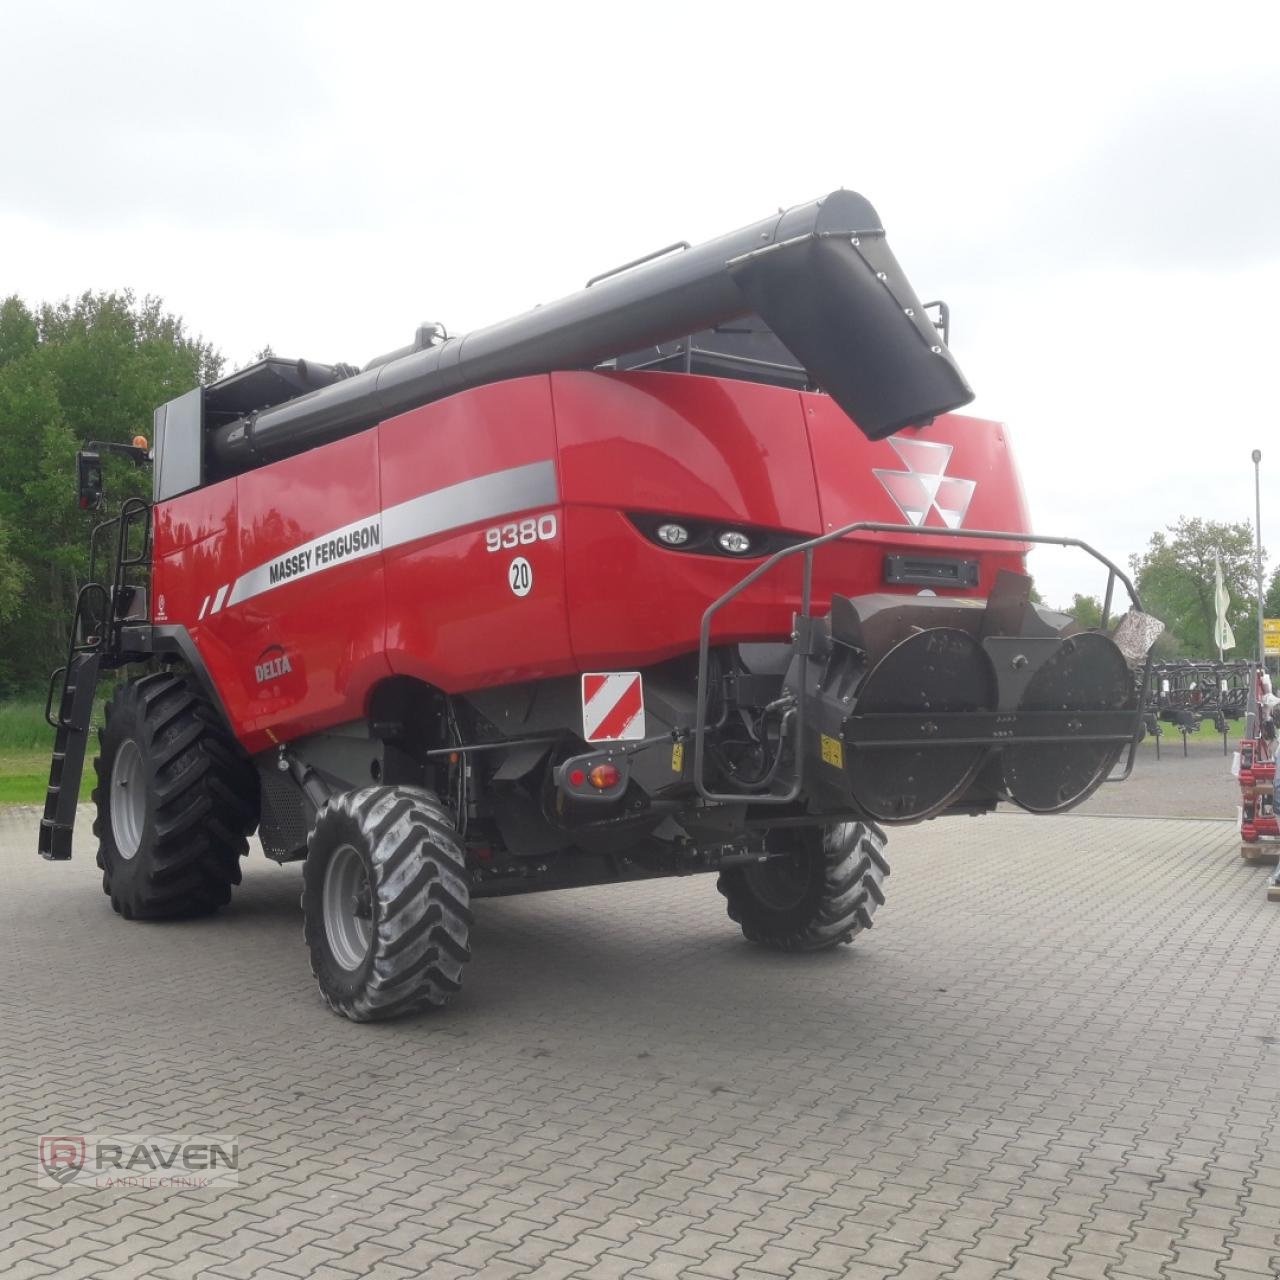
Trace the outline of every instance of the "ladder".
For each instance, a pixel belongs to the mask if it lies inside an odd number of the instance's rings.
[[[55,725],[56,732],[43,818],[40,825],[38,851],[46,860],[68,860],[71,856],[71,843],[102,655],[101,649],[72,653],[68,666],[55,672],[50,683],[50,703],[58,676],[64,676],[60,709]]]
[[[38,853],[48,861],[69,860],[72,854],[72,839],[99,678],[103,670],[114,670],[142,656],[129,651],[122,641],[123,625],[146,620],[136,612],[140,604],[145,609],[145,578],[150,562],[150,506],[144,499],[130,498],[123,504],[120,515],[97,526],[92,533],[89,578],[77,595],[65,665],[51,673],[44,718],[56,730],[44,811],[38,835]],[[98,579],[99,544],[112,527],[118,531],[109,587]],[[134,529],[141,529],[140,545],[131,551],[130,538]],[[51,709],[56,695],[60,698],[56,719]]]

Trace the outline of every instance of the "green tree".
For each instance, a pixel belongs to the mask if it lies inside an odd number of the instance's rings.
[[[25,578],[25,574],[17,558],[12,554],[6,529],[0,524],[0,625],[15,617],[22,598],[22,588]]]
[[[1096,597],[1075,593],[1073,598],[1071,606],[1063,611],[1070,615],[1079,626],[1088,629],[1096,629],[1101,625],[1102,615],[1102,608],[1101,603]]]
[[[1273,573],[1268,584],[1264,599],[1264,617],[1271,618],[1280,618],[1280,566]]]
[[[88,568],[88,534],[105,513],[80,511],[75,502],[75,452],[88,439],[126,443],[138,434],[149,435],[155,406],[218,375],[222,359],[206,341],[188,335],[181,320],[165,312],[160,300],[123,293],[87,293],[74,300],[30,308],[15,296],[0,301],[0,527],[5,536],[0,545],[0,691],[37,687],[62,659],[75,600]],[[107,491],[116,499],[148,492],[149,477],[125,464],[107,463]],[[21,608],[3,603],[19,591]]]
[[[1192,657],[1216,656],[1216,647],[1213,642],[1215,553],[1221,558],[1224,582],[1232,599],[1227,616],[1237,638],[1237,654],[1248,654],[1254,646],[1249,642],[1256,629],[1253,531],[1250,522],[1227,523],[1180,517],[1177,523],[1153,534],[1146,552],[1129,558],[1146,610],[1166,623],[1170,635],[1162,647],[1165,652],[1180,652]]]

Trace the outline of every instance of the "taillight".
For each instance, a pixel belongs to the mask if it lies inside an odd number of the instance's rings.
[[[621,773],[617,766],[610,762],[604,762],[594,766],[590,771],[589,778],[591,785],[599,791],[606,791],[617,786],[621,780]]]
[[[620,800],[626,792],[628,781],[628,763],[625,755],[616,755],[606,750],[579,755],[561,763],[554,771],[555,784],[568,799],[590,803],[610,802]]]

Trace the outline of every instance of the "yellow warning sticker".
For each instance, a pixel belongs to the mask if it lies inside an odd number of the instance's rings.
[[[844,764],[842,744],[839,740],[823,733],[820,740],[822,760],[826,763],[834,767],[842,769]]]
[[[678,774],[683,772],[684,754],[684,746],[682,742],[677,742],[673,744],[671,759],[671,767],[673,772]]]

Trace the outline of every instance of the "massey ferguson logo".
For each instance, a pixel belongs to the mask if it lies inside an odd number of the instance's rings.
[[[255,676],[258,684],[263,684],[292,672],[292,667],[288,655],[278,646],[273,646],[262,653],[255,667]]]
[[[943,524],[951,530],[961,527],[976,488],[976,481],[945,475],[954,447],[949,444],[919,440],[892,438],[888,441],[907,470],[874,469],[874,473],[909,523],[917,527],[925,525],[931,512],[935,512]]]

